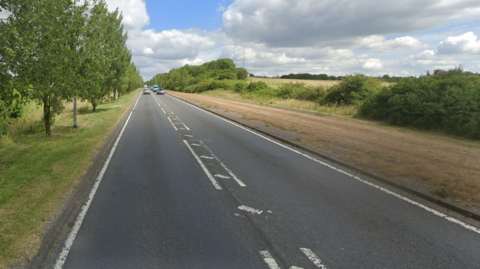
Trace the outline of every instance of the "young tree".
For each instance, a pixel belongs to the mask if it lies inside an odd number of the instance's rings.
[[[63,111],[62,99],[71,99],[73,95],[71,90],[78,78],[79,54],[79,47],[80,37],[84,24],[86,5],[78,6],[76,0],[1,0],[0,6],[10,11],[13,15],[0,23],[0,53],[4,66],[13,76],[13,82],[14,88],[18,89],[22,95],[37,101],[39,105],[43,105],[43,118],[47,136],[51,137],[51,126],[55,115]]]

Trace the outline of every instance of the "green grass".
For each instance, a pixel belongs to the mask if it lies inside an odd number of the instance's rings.
[[[47,139],[41,117],[41,109],[34,104],[30,104],[26,106],[25,118],[8,128],[8,135],[1,138],[0,143],[0,268],[7,268],[15,265],[22,261],[31,259],[36,253],[47,224],[53,220],[54,216],[59,214],[62,202],[67,195],[73,192],[79,181],[89,168],[91,160],[102,143],[138,95],[140,91],[136,91],[108,104],[101,104],[95,113],[91,113],[91,107],[84,103],[79,105],[77,121],[79,125],[77,129],[72,128],[73,122],[72,104],[66,104],[66,109],[61,115],[57,116],[52,129],[52,137]]]

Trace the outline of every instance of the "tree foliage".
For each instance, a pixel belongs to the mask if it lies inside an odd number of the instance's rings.
[[[149,85],[158,85],[161,87],[176,91],[199,92],[221,88],[228,89],[233,89],[233,86],[227,83],[221,83],[218,81],[227,80],[246,80],[248,77],[248,72],[243,68],[236,68],[235,63],[230,59],[218,59],[218,60],[205,63],[198,66],[186,65],[180,68],[170,70],[168,73],[159,74],[155,75],[152,79],[146,82]]]
[[[55,116],[63,111],[62,100],[71,100],[76,93],[96,106],[98,100],[115,87],[129,89],[121,86],[129,81],[125,80],[125,75],[130,65],[131,55],[125,45],[126,36],[121,25],[121,16],[118,11],[110,12],[106,9],[104,0],[97,0],[91,3],[87,1],[82,6],[75,0],[0,0],[0,8],[11,12],[11,16],[0,22],[0,98],[3,102],[3,106],[8,108],[10,112],[15,111],[15,104],[32,100],[43,106],[43,119],[47,136],[51,136],[51,127]],[[131,72],[135,81],[139,82],[139,72]]]
[[[439,130],[456,135],[480,140],[480,76],[465,72],[460,68],[455,68],[448,71],[436,72],[432,75],[423,76],[418,78],[407,78],[390,87],[386,87],[366,100],[360,107],[359,114],[365,117],[388,122],[397,125],[411,126],[423,129]]]

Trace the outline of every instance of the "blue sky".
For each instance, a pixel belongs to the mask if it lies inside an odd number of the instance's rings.
[[[199,1],[106,0],[110,9],[120,8],[124,16],[123,22],[129,37],[127,45],[132,52],[133,59],[146,81],[158,73],[163,73],[186,64],[196,65],[220,58],[231,58],[240,67],[245,53],[245,67],[251,74],[272,76],[293,73],[304,73],[336,75],[359,73],[375,76],[417,76],[436,69],[448,69],[461,65],[467,70],[480,73],[480,0],[408,0],[400,1],[366,0],[216,0]]]
[[[220,2],[217,0],[201,0],[203,1],[185,0],[168,1],[162,0],[145,0],[147,9],[150,16],[150,24],[143,29],[155,29],[158,31],[174,29],[180,29],[197,28],[209,31],[212,31],[221,28],[222,24],[222,12],[218,11]]]

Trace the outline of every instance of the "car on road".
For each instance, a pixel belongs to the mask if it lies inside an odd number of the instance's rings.
[[[156,95],[164,95],[165,93],[163,88],[159,88],[156,93],[158,94]]]
[[[148,88],[146,88],[143,90],[143,94],[150,94],[150,92]]]

